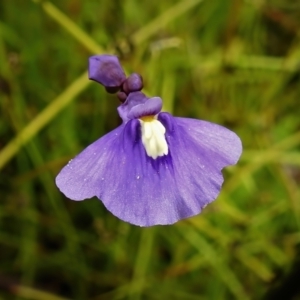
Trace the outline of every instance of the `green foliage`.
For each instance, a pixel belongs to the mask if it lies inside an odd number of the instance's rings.
[[[115,1],[77,0],[25,1],[1,1],[0,7],[0,298],[6,299],[100,299],[261,299],[279,274],[288,272],[299,253],[300,229],[300,132],[299,80],[300,50],[300,7],[290,1],[195,0],[142,2],[134,0]],[[64,164],[86,146],[118,125],[119,121],[116,111],[117,98],[106,94],[100,85],[88,81],[86,71],[88,56],[97,53],[115,53],[119,55],[127,72],[136,71],[143,75],[147,94],[162,96],[166,110],[179,116],[199,118],[222,124],[238,133],[244,144],[244,153],[238,165],[224,170],[226,179],[221,195],[198,216],[180,222],[172,226],[139,228],[120,221],[107,211],[97,199],[75,203],[63,197],[54,185],[54,178]]]

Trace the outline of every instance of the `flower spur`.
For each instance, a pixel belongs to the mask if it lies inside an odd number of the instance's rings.
[[[75,200],[82,200],[96,196],[100,199],[110,212],[124,221],[140,226],[147,226],[172,224],[181,219],[199,214],[206,205],[216,199],[221,189],[223,178],[221,170],[226,166],[236,164],[242,152],[242,146],[239,138],[236,134],[222,126],[205,121],[186,118],[174,117],[168,113],[162,111],[162,100],[158,97],[149,98],[141,92],[143,85],[142,78],[134,72],[127,79],[116,56],[108,55],[91,56],[89,63],[89,78],[103,84],[108,92],[118,92],[117,96],[121,102],[118,112],[123,121],[122,125],[99,139],[86,148],[63,168],[56,178],[56,186],[69,198]]]

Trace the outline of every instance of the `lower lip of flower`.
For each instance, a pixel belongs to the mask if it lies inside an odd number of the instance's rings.
[[[163,156],[168,154],[168,145],[166,140],[165,135],[166,130],[162,123],[158,120],[156,116],[144,116],[139,119],[141,125],[142,141],[143,145],[148,156],[154,159],[158,157]]]

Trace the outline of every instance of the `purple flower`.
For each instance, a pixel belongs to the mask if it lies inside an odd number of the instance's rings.
[[[223,181],[221,170],[226,166],[236,164],[242,152],[242,146],[239,137],[231,131],[221,126],[205,121],[186,118],[174,117],[168,113],[161,112],[162,100],[158,97],[148,98],[140,91],[143,85],[141,77],[137,74],[132,74],[126,79],[123,71],[116,57],[106,55],[91,57],[89,69],[90,78],[99,82],[106,87],[114,87],[115,91],[119,91],[118,96],[123,103],[118,107],[118,112],[123,121],[122,125],[91,144],[63,168],[56,178],[56,183],[59,189],[69,198],[75,200],[82,200],[96,196],[101,200],[109,211],[119,218],[130,223],[141,226],[146,226],[171,224],[181,219],[199,214],[206,205],[216,199],[220,191]]]

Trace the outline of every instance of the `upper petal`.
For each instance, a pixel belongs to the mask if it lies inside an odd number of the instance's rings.
[[[133,106],[129,112],[128,113],[128,117],[129,119],[136,118],[140,118],[144,116],[156,115],[157,114],[161,111],[162,107],[162,99],[159,97],[153,97],[151,98],[150,98],[144,103]]]
[[[148,100],[149,99],[144,93],[137,91],[138,92],[133,92],[129,94],[125,102],[120,105],[117,109],[120,117],[122,118],[123,122],[126,122],[130,120],[129,114],[132,109],[133,108],[138,105],[140,105],[146,103]]]

